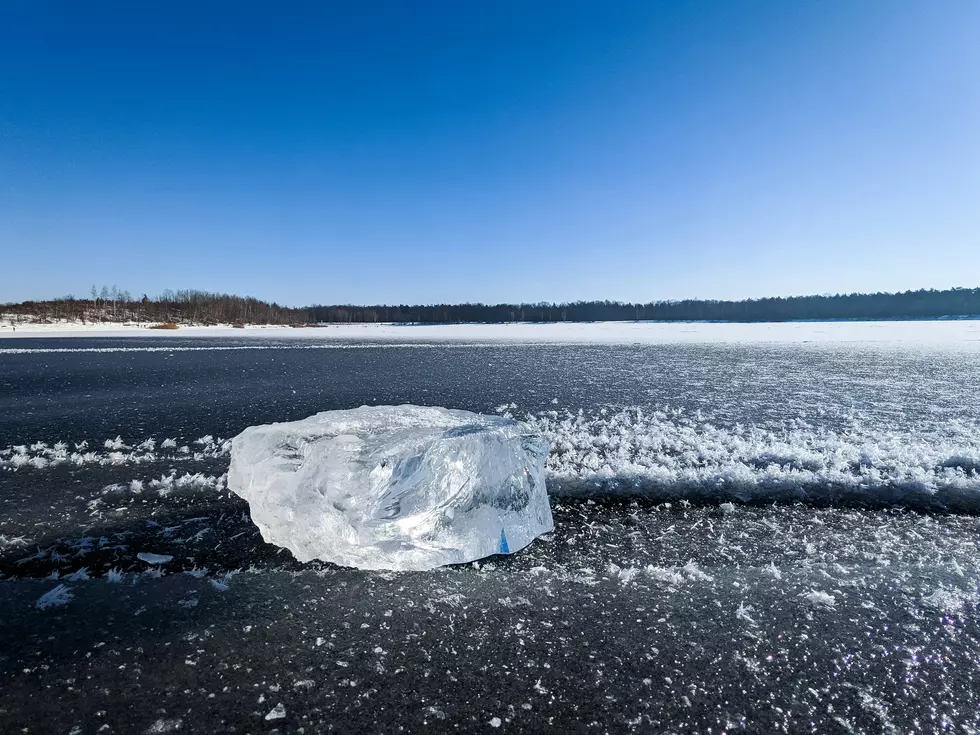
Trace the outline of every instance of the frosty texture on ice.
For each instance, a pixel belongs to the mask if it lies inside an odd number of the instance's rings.
[[[520,550],[538,536],[554,529],[545,483],[545,464],[549,443],[527,425],[511,419],[446,409],[411,406],[362,407],[357,409],[323,412],[299,421],[250,427],[233,439],[228,487],[249,502],[253,519],[266,541],[288,548],[299,561],[320,560],[367,569],[423,570]]]

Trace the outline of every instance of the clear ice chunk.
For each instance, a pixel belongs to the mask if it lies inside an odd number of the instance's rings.
[[[323,412],[299,421],[249,427],[233,439],[227,486],[249,503],[252,518],[266,541],[288,549],[301,563],[315,559],[363,569],[422,570],[475,560],[499,553],[514,553],[554,527],[545,484],[545,463],[549,448],[547,440],[529,426],[513,419],[440,408],[409,406],[362,407],[357,409]]]

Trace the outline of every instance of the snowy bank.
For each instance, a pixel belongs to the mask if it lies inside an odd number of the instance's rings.
[[[568,343],[623,344],[742,343],[839,343],[843,342],[962,345],[980,346],[980,320],[923,320],[919,321],[870,321],[751,323],[686,322],[586,322],[432,325],[388,324],[336,324],[313,328],[298,328],[267,326],[249,326],[243,329],[229,326],[189,326],[174,330],[156,330],[125,324],[19,324],[15,332],[8,326],[0,326],[0,339],[51,337],[153,337],[162,340],[187,337],[307,339],[325,342],[340,341],[360,341],[400,343],[424,342],[494,343],[498,342],[559,344]]]

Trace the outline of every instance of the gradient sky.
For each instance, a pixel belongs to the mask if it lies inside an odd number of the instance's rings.
[[[359,2],[132,2],[5,0],[0,6],[0,302],[86,293],[93,282],[153,295],[170,286],[248,294],[288,304],[528,300],[716,298],[980,285],[980,3],[975,0],[744,1],[534,2],[530,0]]]

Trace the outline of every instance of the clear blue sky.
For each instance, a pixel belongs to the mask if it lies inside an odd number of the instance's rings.
[[[0,301],[86,293],[93,282],[153,295],[170,286],[249,294],[287,304],[672,298],[752,296],[980,285],[980,1],[928,0],[544,2],[529,0],[362,2],[132,2],[5,0],[0,6]]]

